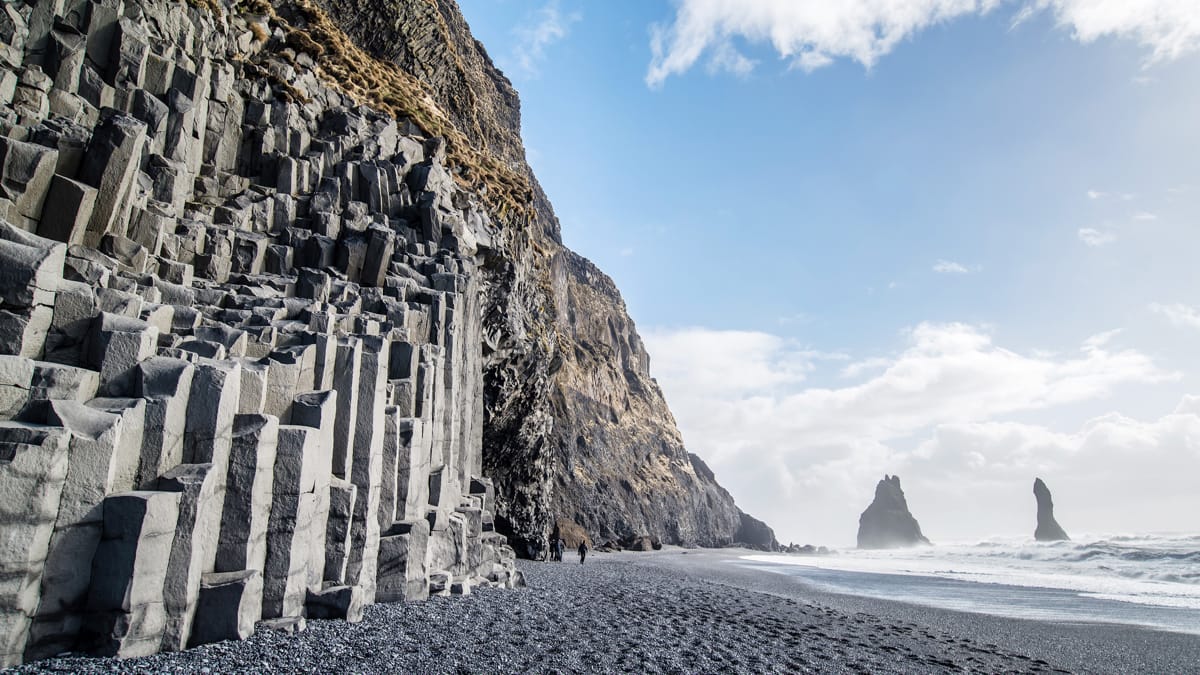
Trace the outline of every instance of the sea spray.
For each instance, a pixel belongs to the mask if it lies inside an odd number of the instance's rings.
[[[1200,610],[1200,535],[1170,534],[1123,535],[1082,535],[1075,541],[1040,543],[1030,538],[992,538],[982,541],[941,544],[937,546],[881,551],[852,550],[825,557],[764,555],[750,556],[746,560],[847,572],[931,577],[978,583],[1072,591],[1081,596],[1159,607]]]

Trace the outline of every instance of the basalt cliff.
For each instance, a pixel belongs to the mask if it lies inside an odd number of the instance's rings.
[[[0,21],[0,665],[76,650],[129,657],[247,635],[261,625],[300,631],[308,618],[358,619],[365,604],[520,585],[513,555],[538,547],[555,529],[581,530],[595,540],[649,540],[687,545],[776,547],[771,529],[741,512],[700,459],[687,453],[648,366],[648,357],[611,279],[562,245],[554,212],[523,158],[518,98],[449,0],[273,2],[262,0],[33,0],[2,5]]]
[[[649,358],[613,281],[589,261],[561,245],[559,221],[525,159],[520,133],[520,101],[510,82],[492,63],[483,46],[473,37],[453,0],[369,2],[365,0],[320,0],[330,18],[373,58],[397,65],[421,84],[469,145],[497,159],[528,192],[529,209],[523,216],[498,219],[507,239],[490,254],[484,277],[489,315],[485,323],[485,382],[484,467],[498,487],[498,526],[520,542],[541,542],[563,521],[577,523],[599,540],[627,541],[642,536],[670,544],[716,546],[740,543],[760,548],[778,547],[771,529],[740,511],[701,459],[687,452],[658,385],[649,375]]]

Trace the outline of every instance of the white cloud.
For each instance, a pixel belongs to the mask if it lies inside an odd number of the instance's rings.
[[[1043,11],[1051,15],[1060,27],[1070,31],[1074,39],[1086,43],[1109,37],[1134,40],[1150,50],[1148,64],[1175,59],[1200,48],[1200,4],[1187,0],[910,0],[840,0],[836,2],[797,2],[793,0],[677,0],[676,14],[670,24],[652,26],[652,60],[645,79],[651,87],[660,86],[668,77],[688,71],[708,52],[724,50],[736,37],[751,43],[767,43],[793,67],[809,71],[828,65],[838,58],[849,58],[870,68],[900,42],[929,27],[968,15],[985,14],[1000,6],[1016,8],[1015,24]]]
[[[1159,217],[1155,214],[1147,212],[1140,212],[1133,215],[1133,220],[1140,222],[1147,222],[1156,221]]]
[[[770,390],[779,386],[802,383],[821,354],[800,348],[796,343],[767,333],[748,331],[719,331],[700,328],[689,328],[675,331],[649,331],[643,336],[646,342],[654,345],[652,366],[655,377],[672,381],[687,380],[695,395],[705,395]]]
[[[1132,193],[1113,192],[1102,191],[1091,189],[1086,192],[1089,199],[1094,200],[1098,200],[1112,198],[1118,199],[1124,201],[1130,201],[1136,198],[1138,196]]]
[[[1053,13],[1059,25],[1071,31],[1074,38],[1084,43],[1110,37],[1134,40],[1151,51],[1149,63],[1176,59],[1200,48],[1200,4],[1190,0],[1037,0],[1038,9],[1047,9]]]
[[[1054,494],[1057,518],[1069,534],[1136,532],[1192,529],[1186,515],[1200,511],[1200,491],[1194,490],[1194,477],[1200,466],[1200,398],[1185,397],[1173,412],[1147,422],[1111,412],[1085,421],[1077,430],[1064,434],[1039,425],[995,421],[940,425],[911,454],[901,459],[900,471],[908,472],[906,490],[922,508],[916,515],[931,538],[982,538],[994,534],[1032,535],[1035,508],[1030,489],[1034,476],[1046,479]]]
[[[800,54],[797,58],[792,61],[791,67],[801,69],[809,73],[832,64],[834,59],[830,56],[821,52],[807,51]]]
[[[842,369],[840,376],[844,378],[851,379],[857,378],[868,372],[877,372],[882,371],[891,365],[892,360],[888,358],[876,357],[853,362]]]
[[[1122,331],[1120,328],[1089,336],[1083,343],[1081,348],[1084,353],[1091,353],[1100,350],[1111,343]]]
[[[1117,238],[1114,232],[1102,231],[1092,228],[1080,228],[1077,234],[1079,239],[1088,246],[1095,247],[1100,247],[1115,242]]]
[[[571,25],[579,21],[583,17],[577,12],[564,15],[560,10],[558,0],[552,0],[536,11],[529,20],[530,25],[519,27],[515,32],[519,40],[514,50],[514,57],[518,66],[527,74],[536,75],[548,47],[565,38],[569,33]]]
[[[960,324],[922,324],[907,332],[907,346],[897,355],[854,362],[840,370],[844,376],[868,379],[839,388],[807,386],[825,356],[769,334],[696,329],[652,332],[645,339],[653,356],[652,371],[663,387],[690,449],[705,457],[745,510],[769,521],[784,538],[841,545],[853,539],[858,515],[866,505],[877,479],[910,466],[914,440],[945,426],[983,424],[1004,416],[1101,399],[1126,384],[1159,382],[1174,378],[1141,352],[1111,347],[1115,333],[1089,338],[1075,354],[1052,357],[1018,353],[995,345],[990,335],[976,327]],[[985,472],[973,474],[963,468],[962,483],[991,480]]]
[[[632,257],[635,253],[635,249],[631,247],[624,247],[619,252],[620,257]]]
[[[1174,325],[1193,328],[1200,329],[1200,308],[1194,307],[1180,303],[1165,304],[1157,303],[1152,303],[1149,307],[1151,311],[1162,315],[1168,319]]]
[[[789,0],[681,0],[674,21],[668,26],[655,26],[652,31],[653,60],[646,78],[649,86],[658,86],[669,76],[687,71],[709,50],[717,49],[735,36],[754,42],[769,42],[781,56],[801,68],[810,70],[829,64],[835,58],[848,57],[870,66],[907,36],[930,25],[963,15],[988,10],[999,0],[895,0],[888,2],[865,0],[842,0],[836,3],[796,2]]]
[[[940,260],[932,267],[932,271],[941,274],[949,274],[964,275],[970,272],[968,268],[959,263],[945,260]]]
[[[717,46],[709,60],[707,69],[710,75],[725,72],[733,74],[739,77],[746,77],[752,72],[756,62],[741,54],[730,42],[726,41]]]

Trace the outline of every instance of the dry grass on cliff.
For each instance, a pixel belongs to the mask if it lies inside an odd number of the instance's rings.
[[[447,139],[447,163],[456,168],[456,180],[480,194],[495,217],[506,219],[533,216],[532,191],[526,177],[489,153],[479,150],[440,108],[428,87],[395,64],[379,60],[357,46],[324,11],[309,0],[297,0],[286,4],[302,19],[294,25],[281,16],[268,0],[242,0],[238,8],[244,12],[264,15],[287,35],[284,44],[274,45],[277,57],[285,47],[311,56],[317,65],[317,75],[328,84],[342,91],[358,102],[401,119],[409,119],[428,135]],[[214,0],[192,0],[196,2],[210,2]]]
[[[188,4],[195,8],[208,11],[218,16],[223,15],[223,9],[219,1],[220,0],[187,0]]]

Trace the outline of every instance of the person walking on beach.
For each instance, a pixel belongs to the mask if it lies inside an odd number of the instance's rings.
[[[588,551],[589,550],[586,542],[581,542],[578,548],[578,552],[580,557],[580,561],[581,565],[584,564],[585,558]]]
[[[561,538],[557,539],[558,553],[558,561],[563,563],[563,557],[565,552],[566,544],[565,540]]]

